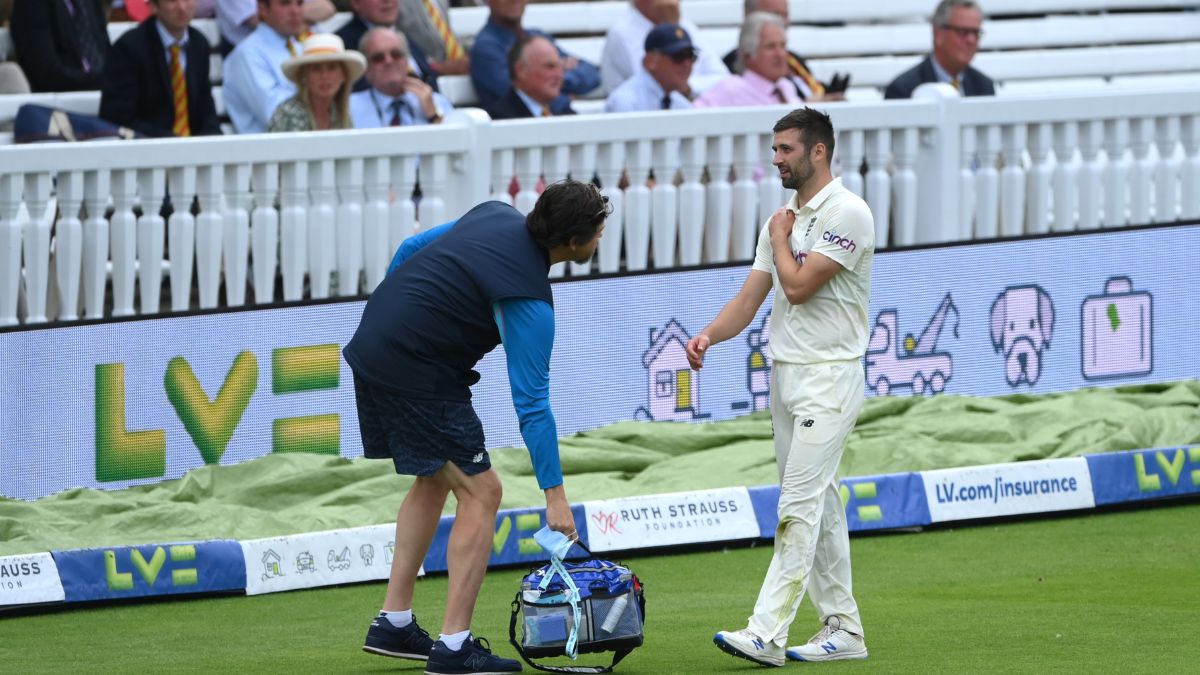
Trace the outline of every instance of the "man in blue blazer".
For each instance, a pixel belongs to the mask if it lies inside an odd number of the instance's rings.
[[[545,37],[534,34],[527,34],[517,40],[508,53],[508,64],[512,85],[504,95],[484,108],[493,120],[572,115],[576,113],[570,106],[558,107],[555,103],[562,91],[564,76],[563,63],[556,46]]]
[[[189,25],[195,10],[195,0],[151,0],[156,15],[123,34],[115,43],[110,61],[106,68],[99,113],[101,118],[152,137],[191,135],[216,135],[221,133],[210,81],[210,46],[203,35]],[[187,120],[176,120],[175,90],[172,85],[170,49],[179,44],[179,58],[183,72],[187,115]]]
[[[931,20],[933,27],[933,52],[911,69],[901,74],[889,84],[885,91],[885,98],[890,99],[910,98],[914,90],[922,83],[944,82],[956,88],[965,96],[991,96],[995,94],[994,82],[969,64],[977,52],[982,33],[982,13],[978,4],[972,0],[940,0]]]

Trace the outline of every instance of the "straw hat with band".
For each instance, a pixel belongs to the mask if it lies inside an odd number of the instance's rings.
[[[336,62],[343,63],[347,71],[347,82],[352,83],[358,80],[366,69],[366,61],[363,55],[356,51],[347,51],[341,38],[334,34],[321,33],[311,35],[303,41],[303,53],[283,62],[282,71],[288,79],[298,84],[303,66],[317,63]]]

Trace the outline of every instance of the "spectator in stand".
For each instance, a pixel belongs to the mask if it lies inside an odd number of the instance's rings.
[[[747,16],[739,34],[738,51],[746,70],[740,75],[731,75],[715,85],[695,100],[696,108],[788,104],[797,105],[802,101],[788,76],[788,53],[786,45],[786,25],[777,15],[764,12],[754,12]]]
[[[991,96],[996,93],[992,79],[969,65],[977,53],[982,33],[982,12],[978,4],[972,0],[940,0],[931,19],[933,30],[933,52],[921,62],[892,81],[885,90],[885,99],[899,99],[910,98],[917,86],[924,83],[943,82],[949,84],[966,96]]]
[[[282,65],[282,71],[297,87],[296,94],[279,105],[272,116],[268,128],[270,132],[310,131],[353,128],[349,112],[350,85],[361,76],[366,67],[366,61],[360,52],[345,49],[340,37],[333,34],[313,34],[303,42],[303,54],[286,60]]]
[[[470,60],[460,40],[452,32],[449,21],[448,8],[444,0],[401,0],[400,24],[398,28],[414,44],[424,51],[428,59],[430,67],[439,75],[460,75],[469,73]]]
[[[400,9],[399,0],[351,0],[353,15],[347,23],[337,31],[347,48],[357,50],[365,34],[373,27],[382,27],[393,28],[397,23]],[[431,67],[422,51],[410,43],[408,51],[409,55],[409,69],[435,90],[437,90],[437,74]],[[354,91],[363,91],[370,85],[364,80],[354,83]]]
[[[364,37],[359,50],[365,57],[368,65],[364,79],[371,85],[365,90],[353,93],[350,97],[350,113],[354,128],[376,128],[388,126],[439,124],[453,107],[449,100],[418,78],[408,72],[408,44],[404,35],[388,28],[372,28]]]
[[[812,74],[803,58],[794,52],[788,51],[788,77],[801,99],[809,102],[839,100],[844,100],[845,96],[844,91],[831,91]],[[745,15],[747,16],[754,12],[767,12],[779,16],[786,26],[789,22],[789,5],[787,0],[745,0]],[[744,64],[738,64],[738,51],[736,48],[725,55],[723,61],[731,72],[740,73],[744,71]]]
[[[663,23],[676,23],[683,27],[692,38],[697,50],[698,56],[689,85],[693,93],[701,92],[730,73],[715,51],[704,48],[699,36],[699,30],[694,23],[680,16],[679,0],[631,0],[631,4],[607,32],[600,67],[603,91],[609,94],[621,83],[633,75],[644,54],[644,42],[647,35],[655,25]]]
[[[195,0],[150,0],[153,16],[121,36],[115,44],[102,91],[99,114],[101,118],[152,137],[206,135],[221,134],[212,94],[209,73],[210,47],[205,37],[190,25],[195,7]]]
[[[688,83],[697,54],[688,33],[679,24],[660,24],[650,31],[644,43],[645,52],[641,68],[631,77],[616,88],[606,99],[605,112],[624,112],[689,109],[693,107],[686,95]]]
[[[258,0],[260,21],[252,34],[243,40],[232,52],[225,62],[224,73],[224,92],[226,108],[235,130],[239,134],[265,132],[273,114],[280,104],[296,93],[296,85],[284,75],[281,67],[284,61],[300,53],[299,37],[306,29],[302,11],[303,0]]]
[[[86,90],[99,90],[103,84],[103,72],[111,51],[106,25],[106,14],[101,0],[20,0],[13,5],[9,33],[20,65],[34,92],[52,92]]]
[[[550,105],[560,96],[564,77],[563,62],[557,48],[546,38],[539,35],[527,34],[517,40],[507,55],[508,67],[512,85],[506,94],[485,109],[494,120],[576,114],[572,108],[554,109]]]
[[[550,106],[556,114],[570,107],[571,99],[586,94],[600,86],[600,75],[597,67],[559,49],[551,36],[534,28],[522,27],[522,19],[528,0],[486,0],[491,13],[484,27],[479,33],[471,50],[471,79],[481,104],[486,107],[505,95],[512,85],[505,67],[506,55],[519,38],[526,35],[543,37],[554,46],[563,62],[563,81],[559,97]]]
[[[259,20],[258,7],[258,0],[217,0],[216,13],[218,26],[221,36],[221,43],[218,49],[223,55],[227,55],[257,28]]]

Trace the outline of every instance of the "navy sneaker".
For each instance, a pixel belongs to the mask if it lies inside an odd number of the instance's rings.
[[[411,623],[401,628],[397,628],[381,613],[371,622],[363,648],[366,652],[399,658],[424,661],[428,659],[434,642],[427,632],[418,625],[415,614]]]
[[[523,668],[518,661],[499,657],[491,653],[490,646],[486,639],[469,636],[459,651],[452,651],[440,640],[435,643],[430,652],[425,675],[499,675],[504,673],[521,672]]]

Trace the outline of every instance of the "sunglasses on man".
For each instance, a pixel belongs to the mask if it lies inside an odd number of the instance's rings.
[[[374,65],[378,65],[385,62],[389,59],[402,62],[408,60],[408,54],[404,51],[400,49],[393,49],[389,51],[374,52],[368,55],[369,62]]]

